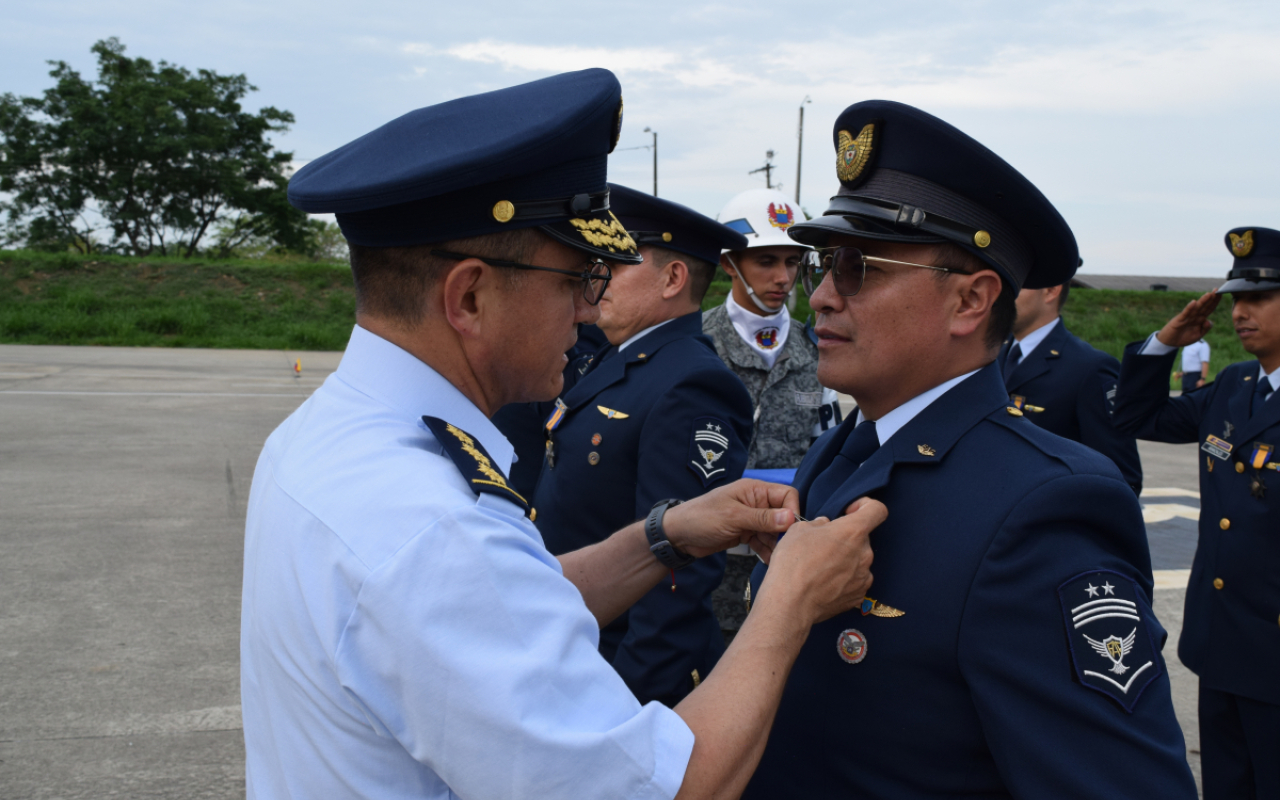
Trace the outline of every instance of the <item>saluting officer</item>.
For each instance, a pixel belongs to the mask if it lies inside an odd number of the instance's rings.
[[[1190,303],[1147,341],[1128,345],[1122,365],[1115,417],[1117,426],[1144,439],[1176,443],[1200,442],[1201,507],[1198,545],[1187,590],[1178,658],[1198,676],[1203,790],[1205,798],[1280,798],[1280,579],[1280,414],[1274,390],[1280,386],[1280,231],[1251,226],[1230,231],[1224,239],[1235,260],[1224,285]],[[1177,349],[1199,341],[1211,327],[1209,316],[1225,294],[1232,294],[1231,320],[1245,350],[1258,360],[1231,364],[1201,389],[1171,399],[1167,383]]]
[[[883,507],[869,501],[847,520],[796,524],[773,551],[773,534],[787,526],[796,507],[793,489],[745,480],[628,525],[601,543],[555,558],[544,548],[526,502],[506,481],[513,450],[488,419],[503,404],[554,399],[577,324],[594,322],[611,263],[640,261],[632,239],[610,211],[605,164],[621,123],[620,86],[612,74],[596,68],[416,110],[306,165],[290,180],[290,201],[307,212],[333,212],[350,245],[358,321],[338,370],[269,437],[255,471],[246,527],[241,643],[241,678],[248,798],[684,798],[738,795],[758,759],[790,665],[810,624],[855,603],[869,584],[866,532],[883,518]],[[643,708],[597,651],[599,625],[608,623],[669,573],[665,561],[706,555],[746,541],[773,559],[782,585],[704,683],[674,711],[654,702]]]
[[[820,248],[801,274],[817,317],[820,381],[854,397],[860,412],[814,444],[794,479],[807,517],[836,516],[859,497],[884,501],[889,518],[874,535],[876,581],[861,607],[815,626],[792,672],[762,764],[744,796],[752,798],[857,796],[865,798],[1022,797],[1196,798],[1160,649],[1165,635],[1151,608],[1153,580],[1138,500],[1113,464],[1093,450],[1040,429],[1011,405],[996,357],[1013,326],[1017,290],[1065,284],[1078,266],[1077,246],[1069,226],[1035,186],[995,154],[942,120],[900,103],[868,100],[845,109],[834,128],[840,189],[824,216],[793,226],[789,235]],[[759,603],[777,588],[766,583],[754,589]],[[762,564],[752,584],[772,576]]]
[[[617,266],[600,302],[599,326],[611,345],[576,365],[583,373],[555,405],[546,422],[547,450],[533,505],[548,551],[559,555],[599,541],[664,501],[689,499],[742,477],[751,430],[751,401],[740,380],[723,364],[702,332],[701,301],[713,277],[721,248],[742,246],[745,238],[719,223],[678,204],[611,183],[611,209],[638,244],[644,263]],[[659,585],[601,632],[600,651],[641,701],[657,700],[674,707],[707,675],[725,649],[710,597],[724,576],[725,556],[719,554],[678,566],[668,585]]]
[[[1060,315],[1069,295],[1069,282],[1060,285],[1041,289],[1023,288],[1016,297],[1017,314],[1012,338],[998,356],[1012,404],[1024,412],[1026,418],[1052,433],[1081,443],[1105,455],[1113,461],[1136,494],[1141,494],[1142,468],[1134,437],[1118,432],[1111,417],[1120,363],[1113,357],[1093,347],[1069,331]]]

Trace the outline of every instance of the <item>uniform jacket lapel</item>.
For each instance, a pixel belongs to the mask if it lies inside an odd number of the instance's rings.
[[[1069,334],[1063,322],[1059,321],[1055,327],[1035,349],[1032,353],[1023,360],[1013,371],[1006,383],[1009,392],[1013,392],[1029,381],[1049,371],[1064,349]]]
[[[1247,424],[1241,425],[1237,432],[1237,436],[1233,437],[1237,447],[1250,441],[1264,430],[1280,424],[1280,399],[1273,395],[1259,410],[1258,414],[1250,419],[1249,414],[1259,372],[1257,361],[1237,379],[1237,386],[1233,387],[1233,394],[1229,401],[1230,419],[1247,420]]]
[[[596,367],[581,378],[562,398],[566,405],[572,410],[578,408],[624,378],[631,365],[649,361],[660,348],[672,341],[693,336],[701,336],[701,311],[677,318],[630,344],[623,353],[607,353],[603,351],[598,357],[603,359]]]
[[[958,440],[985,417],[1009,404],[998,364],[993,362],[936,399],[898,431],[817,508],[810,508],[817,516],[838,517],[850,502],[887,486],[896,464],[940,464]]]

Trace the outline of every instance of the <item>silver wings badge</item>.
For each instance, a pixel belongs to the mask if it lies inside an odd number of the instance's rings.
[[[1107,658],[1113,663],[1109,671],[1117,675],[1124,675],[1130,668],[1121,662],[1132,651],[1136,637],[1136,627],[1123,639],[1112,634],[1101,641],[1096,640],[1086,635],[1082,636],[1098,654]]]

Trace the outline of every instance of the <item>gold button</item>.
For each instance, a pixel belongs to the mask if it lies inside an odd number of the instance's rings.
[[[665,231],[662,235],[662,240],[665,242],[671,242],[673,237],[671,233]]]
[[[509,201],[505,200],[501,200],[494,205],[492,211],[493,216],[498,222],[505,223],[510,221],[514,216],[515,212],[514,205]]]
[[[589,464],[593,466],[598,464],[600,460],[600,457],[598,453],[593,451],[589,453],[588,458]]]
[[[986,230],[979,230],[974,234],[973,239],[975,245],[980,248],[984,248],[990,245],[991,241],[991,236]]]
[[[1220,590],[1224,587],[1224,581],[1220,578],[1215,578],[1213,582],[1214,588]]]
[[[1222,518],[1219,524],[1221,529],[1225,531],[1230,528],[1230,520],[1226,518]]]
[[[1241,462],[1237,462],[1235,466],[1235,471],[1238,473],[1243,473],[1245,470],[1245,465]]]
[[[532,522],[536,521],[537,513],[536,508],[531,508],[529,516],[529,520]]]

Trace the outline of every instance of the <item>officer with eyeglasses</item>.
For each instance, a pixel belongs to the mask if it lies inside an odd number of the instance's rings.
[[[815,626],[791,673],[765,756],[744,797],[981,798],[1033,797],[1196,798],[1161,649],[1166,635],[1152,611],[1152,573],[1141,512],[1134,494],[1112,462],[1091,449],[1040,429],[1011,404],[995,357],[1011,331],[1018,289],[1058,285],[1070,280],[1079,260],[1072,230],[1042,193],[1005,161],[951,125],[914,107],[872,100],[846,108],[835,124],[836,171],[841,187],[823,216],[792,226],[790,236],[819,249],[802,267],[802,281],[816,315],[820,381],[854,397],[860,412],[814,443],[794,479],[805,517],[836,517],[852,502],[868,496],[886,504],[889,519],[873,534],[876,584],[859,607]],[[755,604],[769,600],[773,567],[761,564],[752,576]]]
[[[304,211],[334,214],[350,244],[358,322],[338,370],[268,438],[256,467],[246,523],[241,639],[241,684],[248,798],[688,798],[737,797],[760,756],[787,672],[811,624],[856,604],[870,586],[868,533],[884,516],[883,506],[867,500],[848,518],[795,523],[795,490],[749,480],[723,485],[684,503],[664,502],[596,544],[555,557],[544,546],[528,502],[506,479],[514,451],[488,418],[502,405],[556,398],[577,325],[594,323],[616,265],[642,266],[635,240],[611,211],[605,164],[621,126],[621,89],[613,74],[597,68],[415,110],[301,168],[290,181],[289,200]],[[640,703],[598,650],[600,630],[679,567],[744,542],[774,562],[781,584],[707,678],[675,708]],[[596,412],[602,427],[624,421]],[[656,427],[651,436],[690,436]]]

